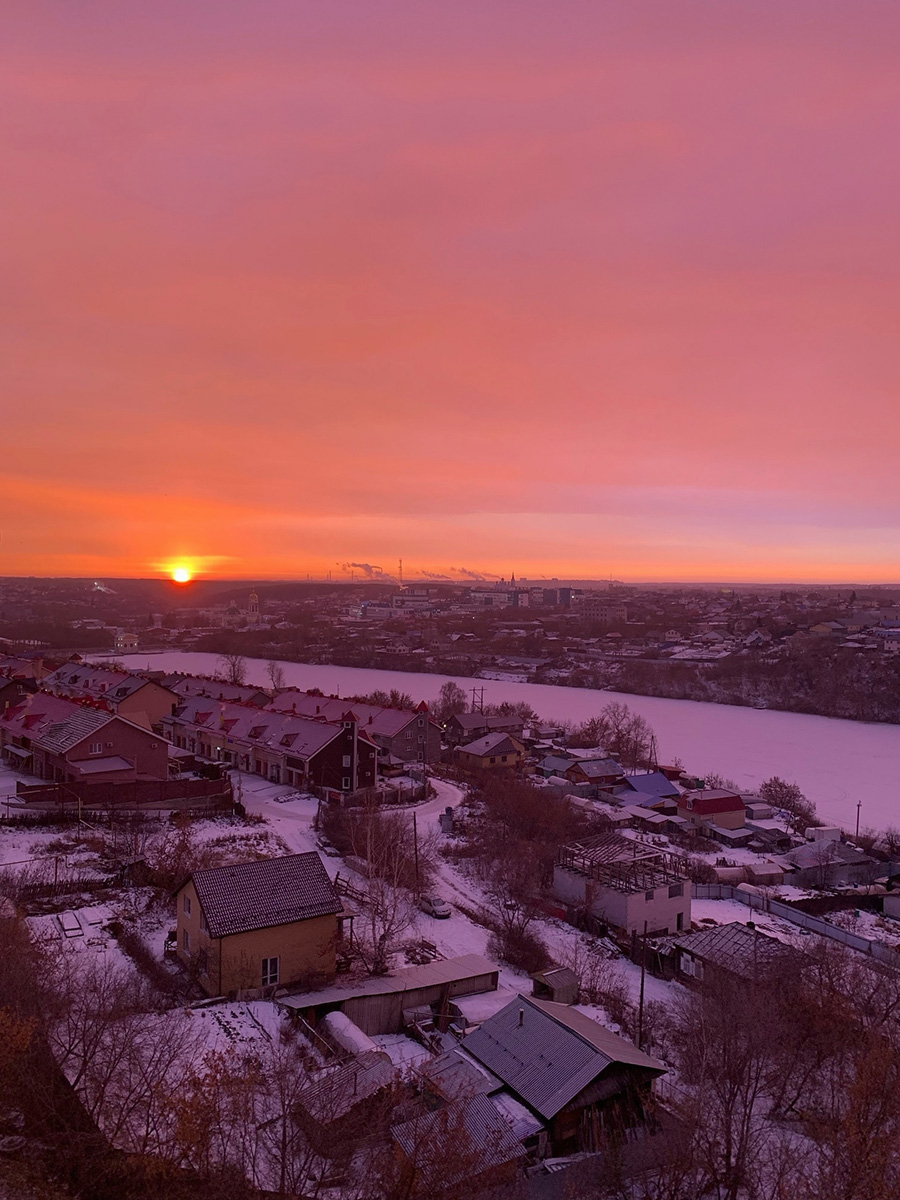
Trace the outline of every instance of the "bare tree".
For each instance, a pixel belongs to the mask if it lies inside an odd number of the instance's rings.
[[[415,860],[411,822],[402,814],[383,815],[375,812],[374,805],[350,826],[350,839],[354,854],[365,860],[367,875],[361,889],[364,895],[363,910],[357,918],[354,927],[357,949],[367,969],[371,974],[384,974],[389,969],[391,957],[401,937],[415,922],[417,911],[414,895],[416,887]]]
[[[243,655],[237,652],[226,652],[221,655],[218,662],[220,672],[224,675],[226,682],[236,686],[243,686],[246,680],[246,661]]]
[[[468,701],[466,692],[457,684],[449,679],[441,688],[437,699],[432,706],[433,715],[438,722],[443,724],[453,716],[466,712]]]
[[[648,765],[651,755],[653,732],[646,720],[622,702],[611,702],[602,709],[599,714],[580,725],[569,738],[569,745],[588,748],[601,746],[627,770],[635,770]]]
[[[267,675],[270,682],[271,689],[273,693],[277,693],[285,688],[285,676],[282,664],[276,660],[272,659],[267,662]]]
[[[787,782],[779,777],[775,776],[763,782],[759,789],[759,795],[769,805],[786,813],[790,825],[796,832],[805,833],[806,828],[818,824],[814,803],[806,798],[797,784]]]

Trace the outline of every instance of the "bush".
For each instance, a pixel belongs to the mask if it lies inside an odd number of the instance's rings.
[[[516,969],[524,971],[529,974],[546,969],[552,962],[548,949],[539,936],[529,930],[502,930],[492,934],[488,944],[488,954],[500,959]]]

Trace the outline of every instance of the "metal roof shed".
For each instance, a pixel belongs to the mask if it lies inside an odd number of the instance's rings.
[[[443,1000],[497,990],[499,972],[497,965],[478,955],[472,954],[401,970],[391,976],[371,978],[356,985],[333,987],[316,992],[284,997],[278,1003],[300,1014],[312,1023],[329,1011],[340,1009],[368,1035],[399,1032],[403,1027],[403,1010],[430,1006]]]

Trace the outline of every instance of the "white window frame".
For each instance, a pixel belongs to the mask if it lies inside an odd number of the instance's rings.
[[[265,987],[277,985],[280,979],[280,956],[274,956],[262,959],[262,986]]]
[[[188,929],[182,929],[182,948],[185,954],[190,954],[190,935]]]

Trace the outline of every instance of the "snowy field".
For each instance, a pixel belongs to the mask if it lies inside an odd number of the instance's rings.
[[[849,829],[855,828],[857,799],[862,802],[861,826],[880,829],[900,824],[900,727],[738,707],[545,685],[454,679],[466,691],[484,684],[485,703],[526,701],[544,718],[585,721],[612,699],[623,700],[648,720],[656,733],[661,761],[679,757],[691,772],[717,772],[751,791],[772,774],[796,783],[817,806],[820,817]],[[446,676],[283,662],[286,684],[303,688],[318,687],[328,694],[364,694],[376,689],[407,691],[416,700],[434,701]],[[217,671],[218,655],[192,652],[126,655],[125,666],[211,675]],[[247,659],[248,682],[268,686],[266,661]]]

